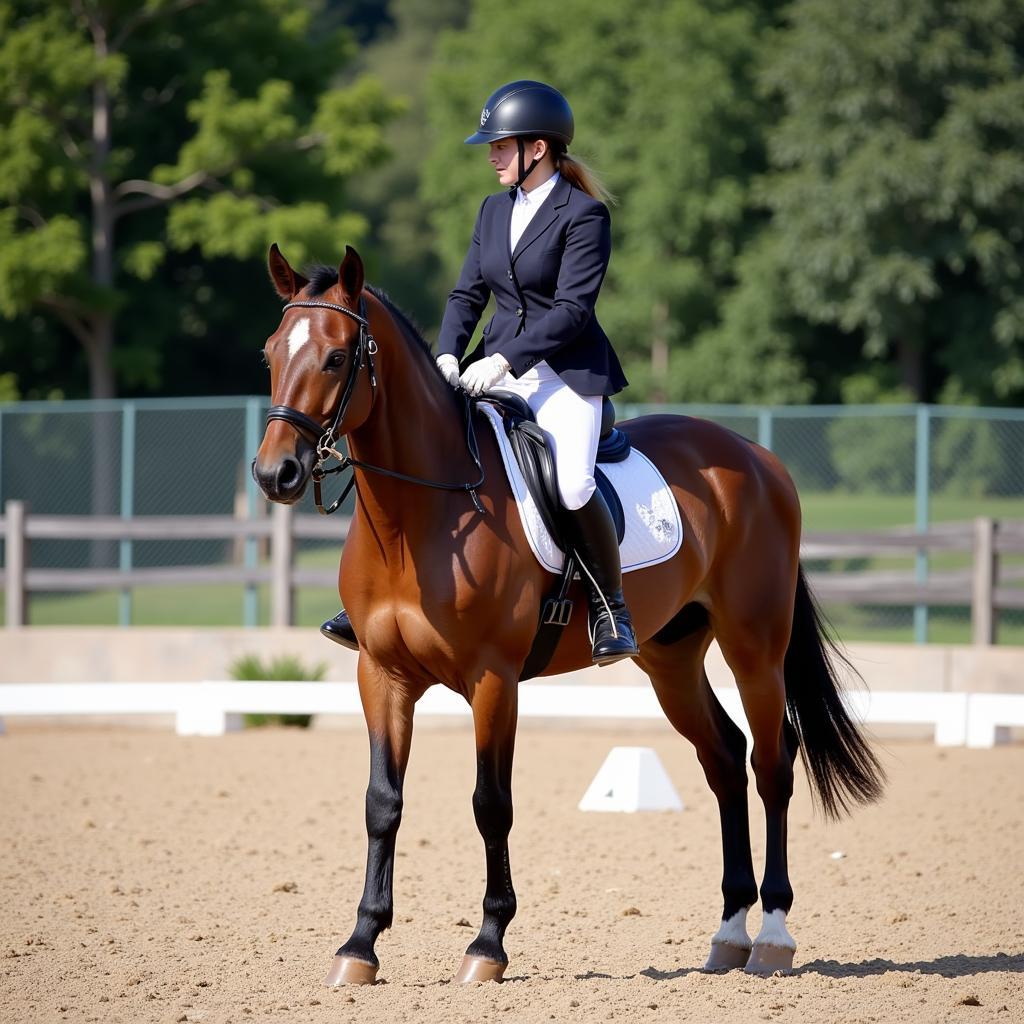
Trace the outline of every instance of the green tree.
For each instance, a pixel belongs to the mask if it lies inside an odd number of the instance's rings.
[[[768,134],[774,172],[765,180],[763,196],[773,215],[770,246],[792,307],[813,324],[828,325],[857,340],[863,358],[897,370],[899,381],[917,400],[935,400],[949,385],[974,400],[1008,402],[1024,397],[1024,203],[1024,147],[1024,7],[1016,0],[909,0],[896,4],[883,0],[797,0],[788,11],[789,24],[769,45],[766,83],[784,103],[784,115]]]
[[[398,109],[372,79],[359,79],[340,89],[331,84],[352,56],[348,35],[318,24],[315,5],[299,0],[250,0],[229,4],[190,0],[0,0],[0,201],[0,313],[9,318],[45,310],[80,342],[88,359],[89,394],[98,399],[116,394],[118,376],[159,378],[159,355],[152,337],[203,332],[200,290],[190,252],[223,264],[262,257],[270,241],[279,241],[294,261],[337,252],[343,240],[357,241],[367,229],[362,218],[344,211],[345,182],[384,157],[382,126]],[[129,335],[118,330],[125,319],[140,327]],[[174,292],[191,286],[192,305]]]
[[[353,182],[351,192],[353,208],[364,215],[369,226],[367,237],[369,275],[376,283],[384,284],[402,307],[427,326],[437,324],[451,280],[447,281],[431,238],[430,210],[418,195],[424,155],[431,144],[427,96],[423,88],[440,34],[447,28],[462,26],[467,14],[466,0],[431,0],[430,16],[425,18],[423,0],[390,0],[388,11],[394,28],[382,29],[370,45],[361,51],[356,66],[368,73],[387,80],[389,88],[403,101],[406,110],[387,126],[385,138],[394,156],[385,165]]]
[[[439,46],[429,90],[435,142],[425,169],[423,194],[434,209],[435,237],[450,283],[460,265],[481,196],[494,189],[493,175],[478,149],[460,145],[473,128],[483,99],[502,81],[530,77],[548,81],[566,93],[576,114],[577,136],[572,151],[595,163],[619,199],[612,211],[614,252],[599,308],[633,383],[630,397],[675,399],[786,400],[807,398],[811,386],[786,334],[778,330],[758,348],[756,365],[739,342],[725,361],[717,354],[726,301],[736,284],[736,262],[766,220],[751,200],[752,179],[766,168],[763,135],[774,108],[757,87],[758,62],[766,27],[775,22],[775,4],[718,0],[639,0],[627,13],[613,0],[569,0],[557,5],[531,0],[512,5],[494,0],[476,0],[466,29],[448,34]]]

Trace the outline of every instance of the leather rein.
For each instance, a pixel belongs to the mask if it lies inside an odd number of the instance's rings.
[[[336,311],[355,321],[360,328],[349,370],[338,404],[330,425],[325,428],[323,424],[297,409],[281,404],[272,406],[267,413],[267,424],[279,420],[286,422],[304,436],[316,438],[317,461],[311,473],[314,486],[314,501],[319,514],[328,515],[337,510],[357,482],[354,473],[338,498],[328,507],[323,506],[321,485],[326,476],[354,468],[366,470],[406,482],[441,490],[465,492],[469,494],[476,509],[481,513],[485,512],[477,493],[485,478],[474,428],[471,402],[468,394],[463,391],[467,448],[480,474],[475,483],[445,483],[402,473],[356,460],[339,452],[336,448],[339,428],[353,396],[359,372],[366,364],[370,375],[372,404],[377,385],[373,356],[378,352],[378,346],[369,329],[365,299],[360,295],[358,313],[342,305],[316,300],[293,301],[283,306],[283,311],[294,308],[321,308]],[[329,459],[336,459],[340,465],[328,469],[324,467]]]

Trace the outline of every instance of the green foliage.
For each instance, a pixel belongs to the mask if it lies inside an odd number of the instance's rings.
[[[849,493],[892,494],[911,493],[914,487],[916,423],[904,411],[891,417],[851,418],[839,417],[829,424],[826,433],[837,487]],[[848,404],[870,405],[906,405],[910,396],[902,389],[881,390],[873,376],[865,374],[849,378],[845,383],[844,400]]]
[[[839,418],[829,425],[828,434],[832,460],[840,488],[850,493],[890,494],[911,493],[914,485],[914,424],[905,417],[891,419],[879,416],[878,418],[850,420]]]
[[[1024,205],[1019,201],[1024,180],[1024,7],[1016,0],[956,2],[866,0],[853,4],[832,0],[798,0],[788,10],[789,25],[772,40],[764,82],[784,103],[784,114],[768,135],[774,172],[764,181],[763,198],[773,213],[772,232],[795,310],[813,323],[831,324],[861,340],[864,357],[900,366],[903,384],[919,399],[928,399],[946,374],[956,375],[974,400],[1007,401],[1024,394],[1024,301],[1019,290],[1024,261]]]
[[[237,658],[228,668],[232,679],[243,681],[296,681],[303,680],[322,681],[326,672],[326,666],[323,662],[309,667],[294,655],[283,655],[264,660],[256,655],[247,655]],[[311,721],[311,714],[263,714],[253,713],[244,715],[246,727],[255,727],[271,725],[295,726],[308,729]]]
[[[0,318],[0,364],[22,397],[65,393],[263,391],[266,383],[253,351],[277,313],[276,296],[254,286],[268,242],[277,240],[293,263],[337,258],[346,242],[360,245],[371,277],[430,328],[438,323],[482,196],[496,188],[483,148],[463,146],[485,97],[501,82],[525,76],[547,79],[567,93],[577,115],[575,154],[594,163],[620,201],[612,208],[614,253],[598,311],[633,381],[627,400],[758,402],[839,401],[855,376],[880,394],[899,386],[915,399],[1010,405],[1024,400],[1024,147],[1024,7],[1016,0],[796,1],[788,6],[760,0],[638,0],[627,10],[609,0],[503,3],[498,0],[245,0],[224,4],[153,0],[0,0]],[[985,468],[1001,441],[976,438],[950,445],[950,486],[981,493],[1001,486]],[[94,99],[107,111],[111,137],[97,133]],[[878,480],[862,466],[851,477]]]
[[[61,5],[39,0],[0,0],[0,198],[8,205],[0,211],[0,313],[24,331],[26,314],[42,308],[76,338],[88,353],[93,396],[113,393],[115,366],[128,386],[159,386],[165,354],[183,334],[209,335],[211,309],[200,296],[202,275],[228,285],[231,269],[210,260],[247,261],[249,275],[258,274],[270,242],[279,241],[294,262],[335,254],[366,235],[366,220],[346,211],[346,182],[385,159],[384,125],[402,109],[376,81],[364,77],[340,83],[336,78],[354,52],[348,32],[327,27],[309,0],[243,0],[228,5],[152,0],[142,5],[106,0]],[[267,322],[237,304],[230,325],[241,337],[238,321],[250,313],[254,330],[265,336]],[[0,328],[0,354],[16,346],[14,332]],[[154,315],[154,306],[164,306],[168,315]],[[199,318],[194,303],[206,306]]]
[[[577,152],[594,157],[621,201],[613,211],[614,255],[599,309],[635,385],[628,397],[763,402],[839,398],[844,377],[871,369],[880,388],[890,387],[893,376],[918,399],[934,400],[947,380],[957,380],[970,401],[1012,402],[1024,395],[1024,306],[1020,286],[1024,245],[1024,152],[1019,143],[1024,127],[1024,8],[1013,0],[968,2],[799,0],[782,11],[776,4],[640,0],[623,19],[620,4],[574,0],[555,7],[532,0],[511,7],[496,0],[475,0],[467,27],[442,38],[429,89],[436,142],[425,168],[423,194],[433,209],[437,243],[449,282],[457,271],[480,197],[495,186],[482,153],[459,146],[484,98],[499,82],[515,77],[542,77],[568,93],[577,115]]]
[[[476,0],[467,28],[442,38],[430,85],[430,114],[436,140],[425,168],[423,194],[433,208],[437,243],[446,271],[453,278],[460,265],[481,197],[495,188],[484,147],[462,147],[486,96],[503,81],[530,76],[551,82],[568,95],[576,117],[577,137],[571,150],[593,160],[620,201],[612,210],[614,252],[598,311],[636,385],[630,396],[693,400],[790,400],[806,397],[812,389],[783,332],[762,339],[752,359],[737,328],[729,330],[727,359],[719,353],[724,306],[736,281],[736,260],[764,219],[751,203],[752,178],[764,168],[764,129],[770,119],[771,105],[760,97],[755,76],[770,5],[682,0],[671,4],[641,0],[624,17],[622,6],[609,0],[571,0],[555,6],[536,0],[509,5],[498,0]],[[733,314],[732,323],[755,318],[749,309]]]
[[[1012,455],[1002,450],[992,423],[967,419],[945,419],[932,440],[933,487],[937,490],[952,496],[981,498],[998,493],[1013,462]]]
[[[18,401],[19,396],[16,376],[12,373],[4,373],[0,375],[0,403]]]
[[[84,281],[75,280],[88,259],[88,249],[82,224],[74,217],[64,214],[57,214],[29,230],[18,230],[19,211],[11,208],[0,211],[0,314],[11,317],[43,297],[55,302],[69,293],[84,287]]]
[[[463,25],[468,14],[466,0],[432,0],[429,17],[425,17],[422,0],[392,0],[388,5],[394,29],[380,33],[376,41],[360,53],[359,67],[369,75],[383,79],[404,104],[404,112],[386,126],[386,139],[395,156],[372,174],[352,180],[352,206],[366,218],[368,269],[372,280],[385,285],[396,301],[417,320],[429,326],[438,322],[451,281],[442,270],[432,241],[433,233],[428,206],[418,196],[423,155],[434,141],[428,120],[429,98],[424,86],[439,37],[444,30]]]
[[[686,381],[685,394],[710,402],[805,403],[815,397],[814,383],[810,378],[806,361],[801,357],[794,340],[807,336],[807,328],[792,316],[786,298],[784,276],[774,257],[768,236],[763,233],[750,242],[738,256],[735,269],[741,281],[722,296],[720,323],[701,332],[690,351],[685,365]]]

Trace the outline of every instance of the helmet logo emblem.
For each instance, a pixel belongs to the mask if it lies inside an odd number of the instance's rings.
[[[489,109],[485,107],[481,113],[480,122],[480,126],[483,127],[486,123],[491,113]]]

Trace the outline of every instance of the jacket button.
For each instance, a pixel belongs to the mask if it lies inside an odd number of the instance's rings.
[[[521,317],[523,315],[523,311],[521,307],[520,307],[516,309],[516,315]]]
[[[513,279],[513,275],[511,270],[508,270],[507,273],[508,279],[511,280]]]

